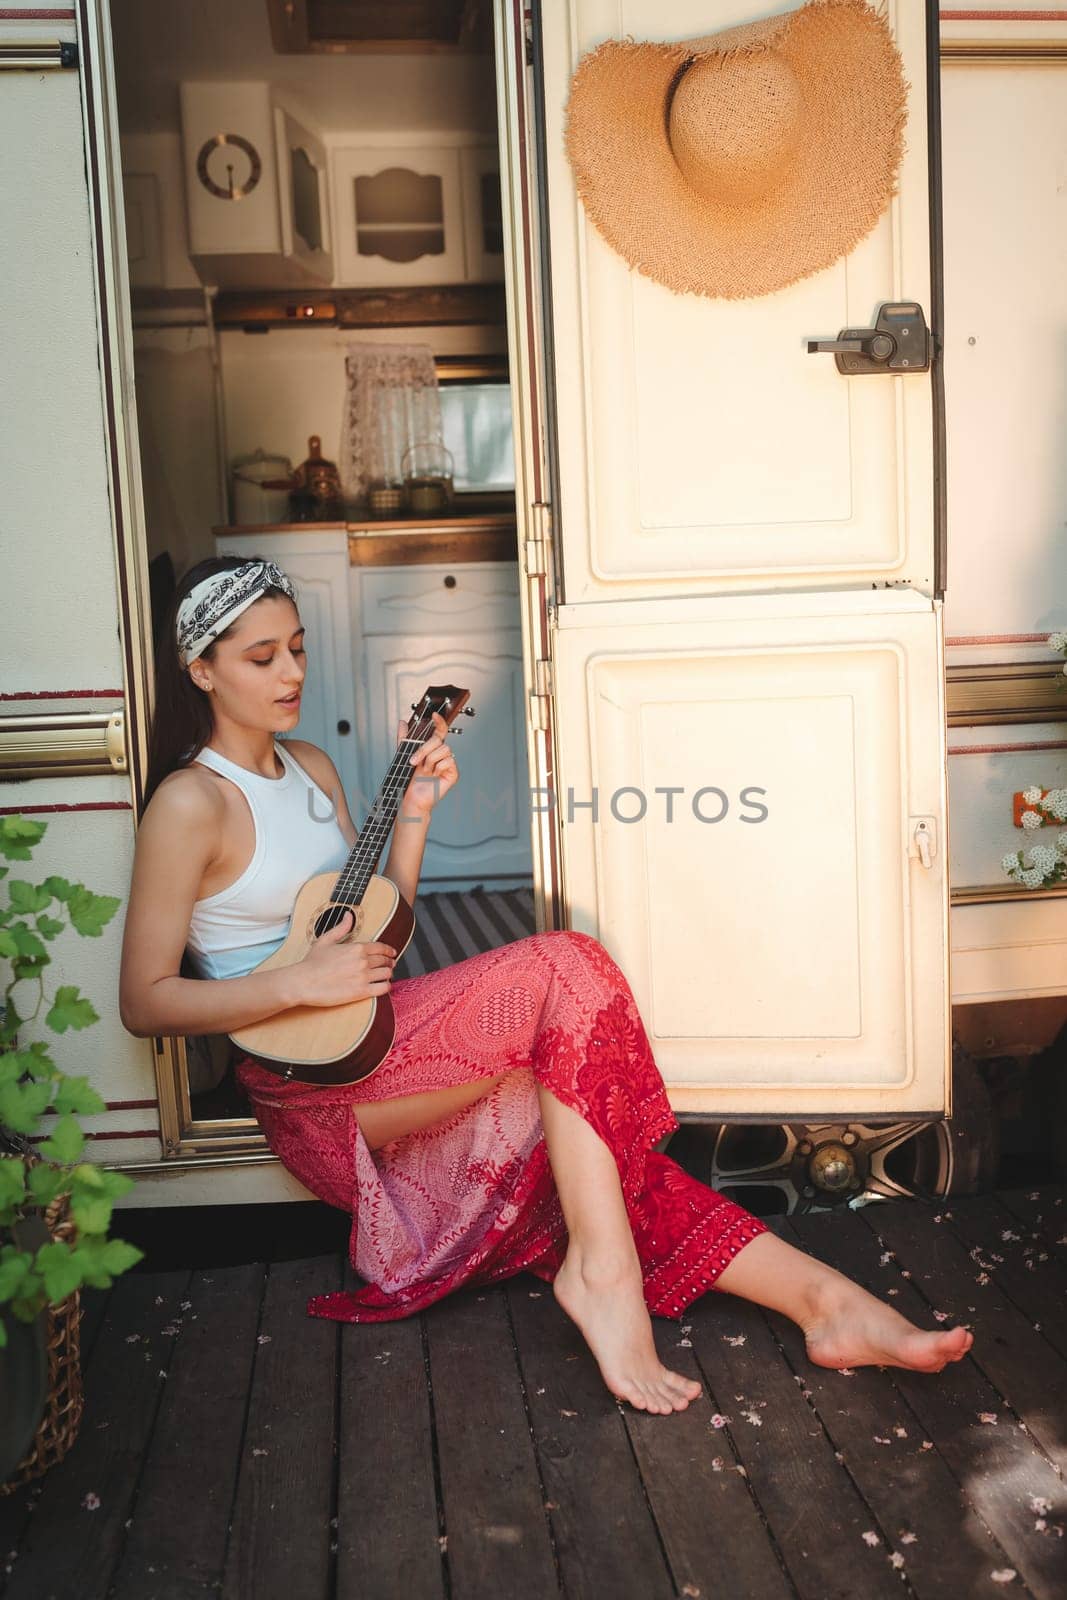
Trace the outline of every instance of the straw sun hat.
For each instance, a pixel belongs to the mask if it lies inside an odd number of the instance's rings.
[[[873,228],[897,188],[909,86],[887,19],[861,0],[810,0],[794,11],[674,44],[609,40],[582,57],[571,83],[565,139],[579,194],[592,223],[631,267],[675,291],[732,299],[767,294],[823,269],[851,250]]]

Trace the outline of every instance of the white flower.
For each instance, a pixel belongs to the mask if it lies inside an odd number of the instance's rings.
[[[1057,652],[1061,652],[1067,649],[1067,632],[1057,630],[1048,636],[1047,643],[1050,649]]]
[[[1067,855],[1067,831],[1058,835],[1056,845],[1057,851],[1062,854]]]
[[[1046,845],[1035,845],[1031,847],[1030,854],[1032,866],[1041,870],[1044,876],[1056,866],[1056,853],[1055,849]]]
[[[1017,851],[1003,855],[1001,863],[1002,867],[1005,872],[1011,873],[1019,868],[1019,856]]]
[[[1028,809],[1022,813],[1021,822],[1023,829],[1032,830],[1042,826],[1043,820],[1038,812]]]
[[[1041,886],[1044,881],[1044,875],[1040,870],[1034,869],[1022,871],[1020,879],[1024,886],[1031,888],[1036,888]]]
[[[1058,788],[1049,791],[1043,803],[1045,809],[1049,811],[1060,821],[1067,821],[1067,788]]]
[[[1029,805],[1036,805],[1041,799],[1043,791],[1040,786],[1035,785],[1027,788],[1023,791],[1023,799]]]

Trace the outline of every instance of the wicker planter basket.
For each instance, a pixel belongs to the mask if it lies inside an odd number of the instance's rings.
[[[31,1446],[8,1481],[0,1485],[0,1494],[7,1495],[45,1472],[65,1455],[76,1438],[83,1410],[80,1351],[81,1296],[78,1289],[58,1304],[47,1308],[46,1322],[49,1392],[45,1411]],[[63,1195],[54,1200],[44,1213],[44,1220],[53,1240],[70,1242],[77,1232],[69,1211],[69,1197]]]

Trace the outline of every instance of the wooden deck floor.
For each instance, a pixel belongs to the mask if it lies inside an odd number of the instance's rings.
[[[271,1261],[129,1274],[87,1310],[87,1410],[76,1447],[35,1489],[0,1501],[1,1577],[10,1600],[187,1600],[217,1594],[228,1600],[497,1600],[557,1596],[657,1600],[661,1597],[939,1597],[1067,1595],[1067,1191],[1059,1187],[930,1205],[900,1201],[841,1215],[773,1220],[775,1230],[869,1285],[926,1327],[942,1312],[975,1328],[972,1355],[935,1377],[871,1368],[848,1375],[811,1366],[793,1324],[720,1293],[707,1293],[680,1325],[656,1319],[662,1355],[703,1380],[705,1395],[681,1415],[649,1418],[615,1405],[549,1287],[526,1275],[496,1289],[464,1291],[419,1317],[369,1328],[307,1319],[304,1297],[343,1283],[343,1253]]]

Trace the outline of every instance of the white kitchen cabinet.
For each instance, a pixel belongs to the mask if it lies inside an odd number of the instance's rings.
[[[462,184],[466,255],[466,277],[472,281],[501,281],[504,276],[503,230],[498,151],[495,146],[462,147],[459,152]]]
[[[123,170],[123,192],[129,278],[132,287],[161,286],[164,282],[164,259],[158,177],[153,172],[137,173]]]
[[[364,770],[377,788],[395,748],[397,727],[431,684],[452,684],[469,690],[476,716],[456,720],[464,734],[452,738],[461,772],[460,782],[435,811],[423,863],[423,882],[440,887],[528,877],[532,870],[530,839],[530,796],[525,747],[525,721],[517,563],[459,563],[352,569],[352,614],[360,616],[363,638],[360,700],[366,715]]]
[[[380,783],[396,747],[397,728],[430,685],[451,684],[468,689],[476,717],[456,719],[463,736],[451,736],[461,774],[458,785],[434,808],[420,879],[426,888],[528,876],[531,871],[529,783],[526,776],[521,631],[516,627],[449,635],[431,635],[421,632],[372,636],[363,641],[364,689],[368,710],[369,732],[366,769]]]
[[[489,145],[423,146],[364,146],[335,148],[332,153],[338,286],[383,286],[471,281],[501,281],[504,275],[503,236],[497,147]]]
[[[329,282],[333,274],[326,151],[316,134],[275,102],[267,82],[184,82],[179,84],[190,258],[203,283],[235,287],[262,288]]]
[[[404,285],[463,282],[466,274],[464,231],[459,152],[456,148],[411,146],[338,148],[333,151],[337,279],[339,285]]]

